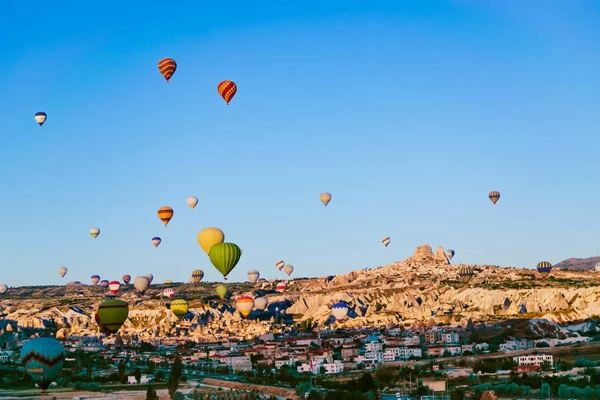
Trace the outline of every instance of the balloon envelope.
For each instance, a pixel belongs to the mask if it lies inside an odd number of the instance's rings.
[[[194,196],[189,196],[187,200],[187,204],[191,207],[190,208],[194,209],[198,202],[198,198]]]
[[[90,278],[93,284],[93,285],[97,285],[100,280],[100,276],[98,275],[92,275],[91,278]]]
[[[188,311],[189,307],[189,305],[187,301],[182,299],[178,299],[171,302],[171,303],[170,307],[171,311],[175,314],[177,318],[181,320],[185,315]]]
[[[330,202],[332,197],[330,193],[326,192],[324,192],[320,194],[320,199],[322,203],[326,206],[327,206],[329,202]]]
[[[216,292],[219,297],[223,299],[227,295],[228,291],[228,289],[225,285],[221,284],[216,287]]]
[[[349,309],[346,303],[342,301],[336,303],[331,306],[331,312],[338,321],[345,319],[348,313]]]
[[[281,271],[285,264],[283,260],[278,260],[275,264],[279,271]]]
[[[21,349],[20,356],[21,364],[25,370],[44,392],[49,387],[52,382],[61,372],[66,354],[63,345],[54,338],[46,337],[39,337],[27,341]]]
[[[450,260],[451,260],[455,254],[455,251],[452,249],[448,249],[445,253],[449,261]]]
[[[491,191],[488,196],[489,198],[493,203],[494,204],[496,204],[500,197],[500,193],[497,191]]]
[[[389,237],[386,237],[382,238],[382,243],[383,243],[385,247],[387,247],[391,241]]]
[[[113,299],[109,299],[100,304],[95,316],[95,319],[101,329],[106,335],[110,335],[118,331],[128,317],[128,304],[124,301]]]
[[[197,236],[197,240],[200,246],[205,252],[206,254],[210,254],[210,250],[213,245],[223,243],[225,238],[223,232],[218,228],[214,227],[210,227],[204,229],[199,232]]]
[[[158,247],[158,246],[161,242],[161,238],[159,237],[153,237],[152,239],[152,243],[156,246],[154,247]]]
[[[198,284],[200,283],[203,278],[204,274],[203,270],[197,269],[192,272],[192,274],[191,283]]]
[[[230,273],[240,260],[241,254],[240,248],[235,243],[220,243],[212,246],[210,250],[209,257],[211,262],[216,269],[221,272],[224,278]]]
[[[254,300],[252,297],[246,296],[242,296],[237,299],[236,304],[237,309],[239,310],[241,315],[245,318],[249,315],[254,307]]]
[[[36,121],[41,126],[43,125],[47,118],[47,114],[44,112],[37,112],[34,117]]]
[[[153,274],[147,274],[145,275],[149,280],[151,284],[153,280]]]
[[[0,287],[0,294],[3,294],[7,292],[8,288],[9,287],[5,284],[1,284]]]
[[[60,267],[58,270],[58,271],[62,278],[63,277],[65,276],[67,272],[67,268],[63,267]]]
[[[543,278],[546,278],[550,273],[552,269],[552,266],[550,262],[546,261],[543,261],[538,263],[536,267],[537,271],[541,274]]]
[[[163,294],[164,297],[173,298],[174,296],[174,290],[171,288],[166,288],[168,289],[164,289]]]
[[[282,281],[278,283],[276,287],[276,290],[281,293],[282,292],[287,288],[287,286],[286,282]]]
[[[249,270],[247,274],[250,282],[253,283],[254,283],[259,279],[260,275],[259,271],[255,270]]]
[[[254,299],[254,305],[256,309],[260,311],[264,311],[268,305],[268,300],[264,297],[258,297]]]
[[[168,82],[175,72],[177,68],[177,64],[175,60],[171,58],[162,58],[158,63],[158,67],[159,71],[163,76],[166,80]]]
[[[123,275],[122,279],[125,284],[129,284],[129,283],[131,280],[131,276],[128,274],[124,274],[126,275]]]
[[[289,276],[293,272],[294,268],[293,266],[288,264],[289,265],[285,265],[284,268],[283,267],[285,273]]]
[[[227,105],[229,105],[229,103],[236,93],[237,91],[237,86],[234,82],[227,80],[220,82],[218,86],[218,91],[222,98],[226,101]]]
[[[158,211],[158,216],[164,224],[166,227],[172,218],[174,213],[172,208],[168,206],[162,206]]]
[[[120,282],[116,281],[111,281],[108,286],[110,291],[114,294],[117,294],[120,288]]]
[[[89,232],[93,238],[96,238],[100,233],[100,229],[98,228],[91,228],[89,231]]]
[[[150,280],[145,276],[139,276],[134,279],[134,287],[143,295],[150,285]]]
[[[107,280],[103,280],[101,281],[100,282],[100,286],[105,289],[109,286],[109,281]]]

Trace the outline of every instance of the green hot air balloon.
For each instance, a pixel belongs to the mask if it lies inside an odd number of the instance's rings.
[[[54,338],[46,337],[29,339],[23,346],[20,353],[21,359],[21,364],[25,370],[42,390],[44,394],[52,382],[61,372],[66,353],[62,344]]]
[[[228,292],[228,288],[225,285],[221,284],[216,287],[216,292],[221,299],[225,298]]]
[[[189,307],[189,305],[187,301],[182,299],[178,299],[171,302],[170,309],[180,321],[182,319],[188,311]]]
[[[221,272],[225,280],[227,280],[226,276],[230,273],[240,260],[241,254],[241,250],[236,244],[230,243],[222,243],[213,245],[210,249],[209,257],[211,262],[215,267],[215,268]]]
[[[102,331],[108,336],[118,331],[127,319],[128,317],[128,304],[127,302],[115,299],[109,299],[100,304],[95,316],[95,319]]]

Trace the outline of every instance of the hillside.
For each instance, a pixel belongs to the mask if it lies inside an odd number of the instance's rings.
[[[599,257],[579,258],[570,258],[566,260],[560,262],[552,267],[560,269],[579,270],[594,270],[596,263],[600,262],[600,255]]]
[[[157,337],[186,335],[199,340],[217,340],[233,336],[250,337],[263,333],[288,329],[281,322],[315,321],[324,329],[369,327],[410,326],[430,323],[465,326],[470,318],[474,322],[499,322],[514,319],[543,318],[556,323],[583,321],[600,314],[600,273],[587,271],[553,270],[549,278],[543,280],[535,270],[479,265],[475,267],[475,275],[467,287],[458,281],[458,275],[461,265],[451,265],[439,247],[434,255],[429,244],[417,248],[414,255],[403,261],[378,268],[354,271],[341,275],[316,278],[290,280],[284,293],[275,292],[276,281],[250,283],[228,283],[230,297],[222,300],[214,294],[217,283],[152,285],[145,295],[140,295],[130,286],[123,286],[118,296],[130,304],[129,319],[121,330],[123,337],[134,335],[146,340]],[[49,328],[57,331],[57,336],[97,334],[98,328],[93,317],[99,303],[108,297],[107,292],[99,287],[73,283],[64,286],[11,288],[0,300],[0,327],[6,331]],[[248,320],[244,320],[235,308],[235,298],[244,294],[267,297],[269,309],[262,313],[254,310]],[[177,298],[186,298],[191,305],[185,321],[179,322],[168,308],[168,301],[159,296],[165,287],[173,287]],[[330,314],[330,305],[341,300],[346,301],[350,307],[349,318],[342,323],[336,322]]]

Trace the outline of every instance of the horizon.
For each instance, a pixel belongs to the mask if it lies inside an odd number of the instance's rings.
[[[600,4],[593,2],[511,6],[509,2],[389,2],[367,5],[356,1],[301,6],[273,3],[253,6],[237,1],[226,6],[180,6],[10,4],[1,16],[5,58],[0,84],[6,95],[0,101],[0,133],[9,152],[0,161],[2,224],[1,265],[5,268],[0,283],[13,286],[59,285],[76,280],[88,285],[90,276],[120,280],[123,273],[133,277],[152,273],[157,284],[169,279],[186,283],[193,270],[204,270],[204,280],[225,283],[245,281],[248,270],[257,269],[266,280],[335,275],[406,260],[422,243],[457,251],[451,264],[489,264],[534,269],[539,260],[555,264],[570,258],[587,258],[598,254],[594,218],[599,190],[593,186],[599,162],[594,151],[598,144]],[[195,235],[204,227],[218,226],[225,233],[225,241],[236,243],[244,254],[225,282],[199,246]],[[228,107],[217,92],[218,82],[233,80],[239,89]],[[178,68],[168,84],[157,69],[158,60],[171,56]],[[173,218],[165,229],[156,212],[163,205],[175,209]],[[279,258],[296,268],[290,278],[274,267]],[[41,110],[49,115],[41,128],[32,117]],[[318,199],[321,192],[331,192],[332,200],[326,208]],[[487,197],[494,189],[502,194],[496,206]],[[189,196],[198,196],[198,205],[193,210],[185,202]],[[87,231],[94,226],[101,231],[95,240]],[[64,265],[69,270],[62,279],[56,269]],[[156,249],[151,240],[158,235],[163,241]],[[392,238],[387,248],[380,239]]]

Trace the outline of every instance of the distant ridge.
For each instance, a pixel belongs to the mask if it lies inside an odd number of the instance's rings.
[[[552,267],[559,269],[568,270],[594,270],[596,263],[600,262],[600,256],[595,257],[583,258],[570,258],[566,260],[559,262]]]

